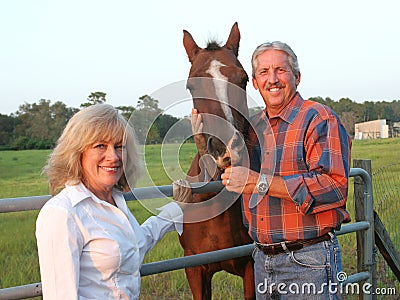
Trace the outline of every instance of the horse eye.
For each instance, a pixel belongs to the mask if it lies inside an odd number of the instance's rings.
[[[247,75],[246,73],[244,77],[243,76],[241,82],[241,86],[246,86],[249,80],[248,76]]]

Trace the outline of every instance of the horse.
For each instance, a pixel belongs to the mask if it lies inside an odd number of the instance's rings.
[[[191,65],[186,87],[192,95],[193,105],[203,117],[204,131],[204,138],[207,142],[207,154],[202,155],[198,151],[187,174],[188,178],[196,178],[200,181],[216,180],[225,167],[237,163],[246,150],[245,143],[249,128],[246,89],[248,78],[247,74],[238,59],[240,33],[237,22],[232,27],[226,43],[223,47],[214,41],[209,41],[206,48],[200,48],[188,31],[184,30],[183,43]],[[198,204],[206,203],[201,207],[193,207],[192,214],[185,212],[185,220],[183,232],[179,239],[186,256],[253,243],[242,221],[242,215],[241,202],[237,194],[234,198],[224,189],[225,193],[196,194],[192,196],[193,203]],[[193,299],[211,299],[212,294],[211,285],[212,276],[217,272],[223,270],[243,278],[244,299],[255,299],[255,290],[253,260],[251,256],[238,258],[185,269],[187,279],[193,295]],[[210,156],[215,168],[210,172]],[[217,200],[208,205],[209,199],[214,198]],[[194,217],[191,222],[187,222],[188,216]],[[203,218],[198,216],[208,216]]]

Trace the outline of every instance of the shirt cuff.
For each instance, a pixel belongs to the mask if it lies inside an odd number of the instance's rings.
[[[160,213],[159,212],[158,217],[174,222],[175,228],[179,235],[181,235],[183,231],[183,214],[182,210],[178,204],[174,202],[171,202],[157,209]]]

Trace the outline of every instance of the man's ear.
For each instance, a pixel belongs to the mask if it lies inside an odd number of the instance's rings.
[[[258,84],[255,78],[253,76],[252,79],[253,86],[257,91],[259,89]]]
[[[296,88],[299,84],[301,79],[301,73],[299,72],[296,78]]]

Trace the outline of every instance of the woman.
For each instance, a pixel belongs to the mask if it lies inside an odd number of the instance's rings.
[[[55,196],[48,201],[41,210],[36,223],[36,231],[43,295],[45,299],[138,299],[140,289],[140,269],[145,255],[166,233],[175,229],[173,219],[178,223],[182,221],[182,211],[176,203],[172,202],[162,207],[159,215],[151,217],[140,226],[127,207],[122,192],[129,190],[129,184],[134,185],[140,172],[140,160],[133,130],[116,109],[107,104],[98,104],[83,109],[70,119],[44,169],[44,173],[48,176],[51,193]]]

